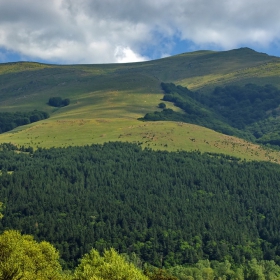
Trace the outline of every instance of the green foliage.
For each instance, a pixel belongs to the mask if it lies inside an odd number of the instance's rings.
[[[190,266],[191,265],[181,266],[176,266],[169,269],[168,270],[169,273],[175,276],[180,280],[199,280],[210,279],[221,280],[225,279],[230,280],[262,280],[274,280],[279,279],[280,275],[280,267],[276,265],[274,261],[263,261],[265,260],[257,261],[256,258],[241,264],[232,263],[228,261],[220,262],[214,261],[210,262],[206,260],[200,260],[197,264]]]
[[[47,242],[43,241],[38,243],[34,240],[32,236],[26,235],[22,235],[16,231],[11,230],[9,231],[5,231],[0,237],[0,279],[7,280],[20,280],[18,279],[27,280],[62,279],[62,270],[59,261],[59,255],[55,248]]]
[[[147,113],[144,118],[144,120],[154,121],[167,120],[179,121],[183,121],[184,119],[183,115],[179,113],[174,112],[172,109],[164,109],[160,112],[156,111],[153,113]]]
[[[8,230],[0,235],[0,280],[41,280],[49,279],[62,280],[165,280],[250,280],[275,280],[280,278],[280,268],[274,261],[260,260],[253,259],[245,261],[240,264],[226,260],[222,262],[205,260],[200,260],[194,264],[177,265],[168,269],[159,269],[146,264],[144,272],[113,249],[105,250],[101,255],[96,249],[92,249],[89,253],[83,255],[78,266],[72,271],[63,271],[59,262],[59,256],[57,250],[50,243],[43,241],[37,243],[31,235],[21,235],[18,231],[12,230]]]
[[[166,108],[166,104],[163,102],[162,102],[158,104],[158,107],[162,109],[165,109]]]
[[[152,269],[146,270],[145,273],[148,277],[151,280],[178,280],[178,278],[172,275],[166,271],[167,270],[154,268]]]
[[[227,86],[223,88],[219,87],[216,88],[211,95],[207,96],[207,95],[199,97],[202,103],[207,105],[227,119],[231,124],[233,126],[239,129],[244,129],[246,125],[248,125],[263,120],[272,115],[272,110],[278,107],[280,100],[280,91],[272,85],[260,86],[252,84],[248,84],[243,87],[235,86]]]
[[[170,153],[143,149],[133,143],[111,143],[81,147],[39,149],[30,154],[7,149],[0,152],[0,168],[2,172],[0,179],[0,198],[5,203],[4,216],[0,223],[0,229],[10,228],[19,229],[40,239],[53,243],[60,252],[65,264],[72,268],[76,266],[78,260],[93,247],[100,252],[112,247],[121,253],[126,253],[130,256],[134,252],[143,261],[159,267],[171,267],[179,264],[194,263],[203,258],[220,261],[233,259],[237,264],[254,258],[270,260],[280,263],[279,247],[280,239],[279,229],[280,219],[280,210],[276,207],[279,197],[280,165],[257,162],[245,162],[233,157],[227,157],[222,155],[179,152]]]
[[[0,150],[3,151],[14,151],[18,149],[17,146],[11,143],[1,143],[0,146]]]
[[[33,151],[34,151],[32,147],[27,147],[23,146],[19,147],[11,143],[1,143],[0,146],[0,151],[6,151],[4,152],[11,151],[15,151],[20,152],[18,151],[24,152],[33,153]]]
[[[63,99],[60,97],[52,97],[50,98],[49,99],[48,103],[50,106],[57,107],[61,107],[68,106],[70,104],[70,100],[69,98],[65,99]]]
[[[147,113],[142,120],[149,121],[156,121],[165,120],[170,121],[185,122],[200,125],[228,135],[235,135],[241,137],[246,138],[246,134],[233,127],[225,121],[224,117],[219,115],[215,110],[212,110],[203,103],[202,105],[199,100],[196,100],[196,96],[197,94],[189,90],[185,87],[180,86],[176,86],[173,84],[161,83],[162,89],[164,90],[165,94],[163,98],[164,101],[173,102],[175,106],[181,108],[185,113],[174,112],[173,110],[169,109],[165,109],[161,112]]]
[[[109,250],[105,250],[102,257],[96,250],[92,249],[89,254],[86,254],[82,259],[79,265],[75,270],[73,280],[86,280],[90,279],[107,280],[149,280],[145,275],[132,264],[126,262],[124,258],[118,254],[115,250],[111,249]]]
[[[1,201],[0,203],[0,221],[3,217],[3,213],[2,212],[4,208],[4,205]]]
[[[19,126],[25,125],[31,123],[48,118],[49,118],[49,114],[45,112],[34,110],[34,111],[23,113],[24,112],[9,113],[5,113],[1,112],[0,115],[0,133],[3,133],[13,129]]]
[[[280,91],[275,87],[271,85],[259,86],[252,84],[248,84],[242,87],[236,86],[216,87],[212,93],[204,94],[196,93],[191,91],[185,87],[180,86],[176,86],[172,83],[162,83],[161,86],[165,93],[163,100],[172,102],[177,106],[184,110],[185,114],[178,113],[171,110],[146,114],[143,119],[151,121],[168,120],[187,122],[204,126],[223,133],[240,137],[251,140],[262,137],[258,142],[266,144],[280,145],[279,126],[277,119],[278,113],[275,109],[277,108],[280,102]],[[268,135],[263,134],[268,133]]]

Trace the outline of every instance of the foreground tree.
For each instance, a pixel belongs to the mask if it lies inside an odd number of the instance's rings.
[[[49,243],[44,241],[40,243],[36,242],[31,235],[21,235],[18,231],[10,230],[0,235],[0,279],[3,280],[35,280],[65,279],[62,275],[62,269],[59,263],[59,255],[56,249]]]
[[[105,251],[103,256],[100,255],[97,250],[92,249],[89,254],[87,254],[82,258],[81,262],[75,271],[74,276],[74,280],[137,280],[148,280],[148,278],[138,269],[131,263],[127,263],[123,257],[117,253],[114,249],[106,250]]]

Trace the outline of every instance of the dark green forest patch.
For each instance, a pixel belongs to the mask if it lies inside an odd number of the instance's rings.
[[[241,263],[245,260],[257,259],[274,260],[280,265],[280,210],[278,206],[280,186],[280,165],[258,162],[245,162],[233,157],[195,152],[167,152],[142,149],[136,144],[113,142],[108,144],[77,147],[43,149],[22,153],[14,151],[14,146],[6,145],[0,153],[0,196],[5,205],[4,217],[0,224],[0,231],[10,228],[34,235],[38,240],[48,240],[58,248],[64,261],[71,267],[75,266],[78,259],[92,248],[100,250],[112,247],[123,253],[135,253],[144,261],[160,267],[168,267],[185,263],[193,264],[202,259],[222,261],[229,259],[236,263]],[[22,152],[30,150],[21,148]]]
[[[68,106],[70,104],[70,100],[69,98],[65,99],[63,99],[60,97],[52,97],[50,98],[49,99],[48,103],[50,106],[57,107],[61,107]]]
[[[41,111],[33,110],[35,111],[27,112],[18,112],[14,113],[4,112],[0,113],[0,133],[3,133],[11,130],[17,127],[39,121],[45,119],[49,118],[49,114],[45,112]]]

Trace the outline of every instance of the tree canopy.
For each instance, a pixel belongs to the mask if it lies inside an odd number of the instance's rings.
[[[120,255],[113,249],[103,251],[104,252],[102,257],[97,250],[93,249],[89,253],[84,256],[78,266],[75,270],[73,280],[86,280],[90,279],[107,280],[129,280],[133,279],[142,280],[148,280],[148,278],[138,269],[131,263],[126,262],[124,258]]]
[[[0,223],[0,229],[17,229],[25,233],[34,235],[36,239],[49,241],[60,251],[64,266],[75,267],[82,256],[93,248],[102,253],[104,249],[115,248],[118,252],[138,255],[143,261],[159,267],[169,267],[186,263],[194,264],[201,259],[221,261],[228,259],[238,263],[255,258],[259,260],[273,260],[280,265],[280,235],[279,231],[280,211],[277,207],[280,187],[280,165],[261,162],[245,162],[233,157],[216,154],[202,154],[198,152],[175,152],[155,151],[144,149],[135,144],[113,142],[108,144],[79,147],[40,149],[30,153],[16,151],[8,145],[0,153],[0,197],[5,203],[4,216]]]
[[[161,83],[164,93],[163,101],[172,102],[183,110],[184,114],[169,109],[165,109],[160,112],[148,113],[142,119],[148,121],[170,120],[191,123],[200,125],[228,135],[234,135],[252,141],[257,141],[265,144],[280,145],[280,138],[278,133],[280,126],[278,121],[279,111],[277,108],[280,104],[280,90],[271,85],[260,86],[253,84],[247,84],[244,86],[231,85],[223,87],[216,87],[212,92],[204,93],[194,92],[185,87],[171,83]]]
[[[48,103],[50,106],[57,107],[62,107],[66,106],[70,104],[70,100],[68,97],[67,99],[63,99],[60,97],[52,97],[50,98],[49,99]]]
[[[23,280],[39,280],[50,279],[62,279],[62,269],[59,260],[59,253],[50,243],[43,241],[38,243],[29,235],[21,235],[18,231],[10,230],[0,235],[0,279],[7,280],[11,279],[16,280],[22,279]]]
[[[49,114],[45,112],[41,111],[33,110],[35,111],[25,112],[14,112],[16,113],[2,112],[0,114],[0,133],[3,133],[11,130],[19,126],[20,126],[35,122],[45,119],[49,118]]]

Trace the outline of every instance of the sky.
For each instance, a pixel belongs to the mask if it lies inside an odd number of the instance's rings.
[[[212,50],[221,51],[245,47],[276,56],[280,56],[280,5],[279,0],[0,0],[0,63],[19,61],[31,61],[60,64],[90,64],[136,62],[161,58],[181,53],[202,50]]]

